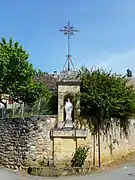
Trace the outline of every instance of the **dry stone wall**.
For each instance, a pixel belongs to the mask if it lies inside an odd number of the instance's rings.
[[[39,116],[41,117],[36,116],[38,117],[31,117],[22,119],[18,118],[12,119],[0,119],[0,164],[5,165],[3,166],[11,167],[16,165],[19,166],[23,166],[36,165],[41,163],[42,162],[47,163],[48,160],[50,155],[51,151],[50,129],[52,125],[51,123],[52,119],[56,120],[56,117],[48,117],[50,116],[44,117]]]

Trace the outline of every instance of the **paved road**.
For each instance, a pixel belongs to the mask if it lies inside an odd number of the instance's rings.
[[[73,177],[68,177],[50,178],[46,178],[31,176],[25,176],[20,173],[15,173],[10,170],[4,169],[0,169],[0,180],[135,180],[135,162],[133,163],[134,162],[123,165],[119,168],[114,170],[110,170],[107,172],[103,172],[92,175],[79,176]],[[129,173],[134,173],[134,175],[129,175]]]

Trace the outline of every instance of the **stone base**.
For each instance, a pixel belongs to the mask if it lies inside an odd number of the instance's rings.
[[[73,122],[71,121],[67,121],[64,125],[63,129],[64,128],[73,128]]]
[[[68,122],[60,121],[62,122],[58,122],[57,127],[59,129],[71,128],[71,130],[74,126],[74,124],[71,120],[71,122]]]
[[[91,169],[89,168],[82,167],[84,168],[79,167],[63,166],[64,167],[60,166],[56,166],[58,167],[31,167],[31,170],[29,172],[30,175],[39,176],[39,175],[43,177],[56,177],[76,175],[83,175],[89,172],[90,172]],[[62,179],[64,178],[59,178]]]

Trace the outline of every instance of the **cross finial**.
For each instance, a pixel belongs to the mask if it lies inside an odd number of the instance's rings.
[[[72,34],[73,36],[75,32],[79,32],[79,30],[74,29],[74,27],[70,25],[70,23],[68,20],[68,25],[64,26],[64,29],[61,29],[58,31],[63,32],[65,33],[63,34],[68,36],[68,53],[67,57],[68,57],[64,65],[64,70],[68,60],[68,71],[72,70],[71,69],[70,66],[70,62],[75,70],[73,63],[71,59],[70,48],[70,38]]]

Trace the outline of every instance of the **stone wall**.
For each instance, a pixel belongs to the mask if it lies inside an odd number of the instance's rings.
[[[101,147],[101,162],[102,164],[106,164],[122,157],[130,153],[135,151],[135,119],[133,119],[132,118],[131,123],[129,130],[129,134],[126,138],[124,135],[120,130],[121,129],[114,124],[112,130],[111,128],[109,132],[108,131],[108,135],[103,135],[102,133],[100,137]],[[92,154],[91,159],[93,162],[94,155],[95,154],[95,160],[97,164],[98,162],[98,140],[96,136],[95,139],[95,150],[94,149],[94,136],[91,136],[91,154]],[[94,154],[94,151],[96,152]]]
[[[0,122],[0,163],[5,166],[10,167],[14,166],[15,165],[21,165],[25,166],[32,165],[37,165],[42,162],[45,161],[46,164],[48,160],[51,153],[50,127],[52,129],[55,125],[56,120],[57,116],[48,116],[40,117],[42,116],[38,117],[33,117],[21,119],[17,118],[13,119],[1,119]]]
[[[1,119],[0,122],[0,163],[5,166],[9,167],[13,167],[16,165],[27,166],[32,165],[36,166],[46,164],[54,159],[54,163],[62,165],[67,162],[70,162],[75,152],[76,148],[82,145],[86,145],[90,147],[88,154],[87,161],[93,164],[94,153],[95,155],[95,160],[97,164],[98,158],[98,144],[96,136],[95,139],[95,150],[94,147],[93,137],[90,132],[83,130],[76,130],[76,136],[74,130],[65,130],[54,128],[56,124],[57,120],[57,116],[42,116],[38,117],[32,117],[21,119]],[[115,159],[125,155],[131,152],[131,151],[135,151],[135,120],[131,120],[130,133],[128,139],[124,138],[125,137],[120,137],[120,133],[119,129],[114,127],[113,132],[111,131],[109,132],[108,137],[101,135],[101,163],[104,164],[114,160]],[[53,135],[50,134],[53,130]]]
[[[87,155],[87,162],[89,162],[85,164],[91,164],[92,166],[95,158],[95,162],[97,166],[98,163],[98,140],[97,136],[95,136],[95,140],[94,142],[94,137],[89,131],[87,136],[84,136],[83,131],[82,131],[78,137],[78,134],[76,139],[74,133],[70,131],[70,132],[62,130],[58,130],[56,136],[54,133],[54,160],[56,164],[60,164],[61,165],[65,163],[70,163],[76,149],[76,145],[78,147],[81,145],[85,145],[89,147],[90,148]],[[101,152],[101,164],[106,164],[122,157],[123,156],[127,155],[127,154],[135,151],[135,120],[133,119],[132,118],[130,128],[129,135],[127,138],[122,134],[120,133],[120,129],[114,125],[113,129],[108,132],[108,135],[103,135],[102,132],[100,138]]]

